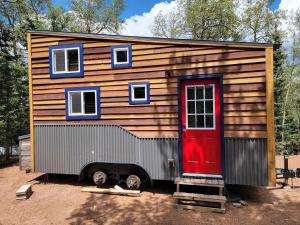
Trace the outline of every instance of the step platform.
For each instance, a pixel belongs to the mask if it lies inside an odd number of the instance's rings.
[[[189,178],[185,177],[179,178],[179,177],[175,179],[175,184],[186,185],[195,185],[200,186],[217,187],[224,187],[224,181],[221,179],[215,179],[197,178]]]
[[[192,193],[178,192],[174,192],[173,196],[176,200],[177,208],[184,209],[194,209],[196,210],[208,212],[208,211],[212,212],[216,212],[225,213],[225,208],[226,198],[225,196],[213,195],[200,194]]]
[[[223,194],[223,190],[225,185],[223,179],[219,179],[211,178],[213,179],[201,178],[179,177],[175,179],[175,183],[177,187],[177,189],[173,196],[176,202],[176,207],[179,209],[185,209],[202,211],[209,212],[214,212],[225,213],[226,209],[225,206],[226,202],[226,198]],[[180,185],[188,185],[201,186],[215,188],[219,188],[219,195],[212,194],[194,193],[189,193],[180,191]]]

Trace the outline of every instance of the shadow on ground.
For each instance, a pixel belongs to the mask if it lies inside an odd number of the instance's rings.
[[[90,194],[85,203],[81,205],[78,209],[74,210],[68,220],[70,224],[90,224],[88,223],[97,224],[160,224],[164,223],[165,216],[171,213],[173,209],[173,204],[171,196],[175,189],[173,182],[156,182],[154,186],[144,185],[143,188],[142,197],[135,197],[111,195],[99,194]],[[115,184],[111,184],[112,187]]]
[[[227,211],[225,214],[207,213],[200,213],[196,211],[177,210],[174,206],[174,202],[172,195],[175,190],[175,186],[172,182],[160,181],[154,183],[154,187],[147,185],[143,187],[143,191],[141,197],[133,197],[101,194],[79,193],[74,193],[74,198],[76,194],[86,195],[86,199],[83,204],[74,206],[68,217],[66,222],[73,225],[82,224],[186,224],[190,225],[195,224],[223,224],[227,225],[236,224],[276,224],[299,224],[300,218],[299,212],[300,204],[299,192],[294,190],[289,192],[283,189],[268,189],[261,187],[239,186],[227,186],[227,190],[231,196],[238,197],[249,204],[242,208],[234,208],[231,201],[227,203]],[[49,175],[49,182],[57,185],[66,184],[77,186],[94,186],[92,181],[86,180],[79,182],[77,176]],[[189,192],[196,191],[211,192],[211,189],[196,189],[189,187],[183,190]]]

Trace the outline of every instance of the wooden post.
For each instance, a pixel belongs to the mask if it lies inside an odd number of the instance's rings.
[[[275,139],[274,112],[274,93],[273,88],[274,90],[273,71],[273,47],[267,47],[265,51],[266,55],[266,97],[267,119],[267,138],[268,160],[268,185],[271,186],[275,186],[276,184],[275,163]]]
[[[27,40],[28,58],[28,72],[29,90],[29,102],[30,120],[30,139],[31,157],[31,162],[32,164],[31,169],[33,173],[35,170],[35,161],[34,142],[34,136],[33,117],[33,102],[32,83],[32,76],[31,69],[32,71],[31,56],[31,34],[29,33],[27,33]]]

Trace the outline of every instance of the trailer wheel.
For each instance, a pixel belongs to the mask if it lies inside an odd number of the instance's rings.
[[[93,179],[94,183],[98,186],[102,185],[106,182],[107,178],[107,176],[105,172],[101,171],[96,171],[93,175]]]
[[[141,179],[136,175],[129,175],[126,180],[127,187],[130,189],[138,189],[140,187],[141,183]]]

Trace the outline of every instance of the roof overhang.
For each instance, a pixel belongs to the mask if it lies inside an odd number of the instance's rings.
[[[107,40],[125,41],[138,42],[152,43],[171,44],[184,45],[219,46],[237,47],[260,48],[264,48],[273,47],[273,44],[269,43],[265,43],[243,42],[219,41],[200,40],[182,39],[163,38],[149,37],[132,36],[114,35],[99,34],[87,33],[65,32],[55,32],[43,30],[32,30],[27,33],[54,36],[76,37],[83,38],[89,38]]]

